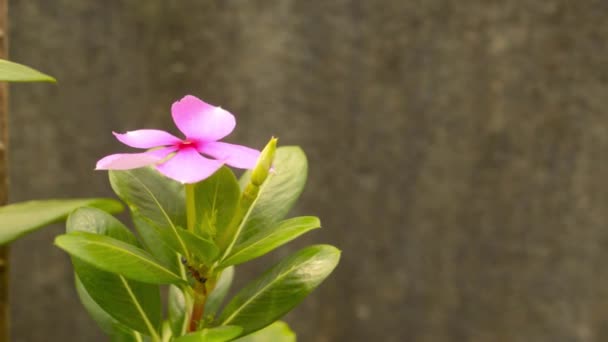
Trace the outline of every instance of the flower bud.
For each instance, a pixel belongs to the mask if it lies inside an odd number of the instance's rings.
[[[251,178],[250,182],[257,186],[261,186],[267,178],[270,171],[275,154],[276,150],[277,140],[279,139],[272,137],[268,143],[262,151],[255,167],[252,172]]]

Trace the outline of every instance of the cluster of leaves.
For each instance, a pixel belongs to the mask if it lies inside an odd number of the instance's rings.
[[[260,183],[247,171],[238,182],[232,171],[225,167],[203,181],[186,187],[161,175],[151,168],[109,172],[112,189],[129,207],[136,235],[118,220],[104,211],[88,207],[76,209],[67,219],[67,233],[56,238],[55,244],[71,255],[75,272],[76,285],[81,301],[100,327],[116,341],[173,341],[177,342],[200,341],[294,341],[295,337],[284,323],[276,321],[297,305],[331,273],[339,261],[340,252],[330,245],[313,245],[300,250],[279,262],[225,301],[234,273],[234,267],[263,255],[309,231],[320,227],[319,218],[309,216],[284,219],[304,188],[307,174],[307,159],[299,147],[281,147],[276,150],[272,172]],[[161,288],[164,284],[168,286],[167,304],[163,306],[161,300]],[[192,321],[198,306],[203,315],[200,320]]]

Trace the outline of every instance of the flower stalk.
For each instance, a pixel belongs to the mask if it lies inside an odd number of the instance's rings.
[[[192,295],[193,299],[188,330],[190,332],[196,331],[203,316],[207,293],[205,284],[195,280],[196,284],[192,288],[193,292]],[[195,222],[196,218],[196,205],[194,184],[185,184],[186,202],[187,230],[194,233]]]
[[[195,193],[194,184],[185,184],[186,200],[187,227],[187,230],[194,233],[194,229],[196,218],[196,212]]]

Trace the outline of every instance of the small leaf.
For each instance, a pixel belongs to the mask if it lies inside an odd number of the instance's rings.
[[[74,277],[76,288],[80,301],[89,314],[101,329],[105,333],[116,338],[122,337],[121,341],[135,341],[135,337],[133,335],[133,331],[121,324],[101,308],[91,297],[78,278],[79,277]]]
[[[219,233],[226,229],[235,213],[238,204],[240,193],[240,189],[234,173],[228,167],[223,167],[210,177],[194,185],[194,192],[196,207],[195,223],[194,228],[199,235],[215,237]]]
[[[218,311],[221,305],[231,286],[234,276],[234,267],[228,267],[222,271],[220,276],[213,290],[208,297],[206,302],[204,311],[206,315],[215,315]]]
[[[128,327],[146,334],[155,334],[161,320],[161,304],[159,287],[127,279],[120,275],[103,271],[77,258],[71,258],[73,263],[78,282],[97,305],[115,319]],[[83,232],[110,237],[131,245],[136,246],[137,241],[135,237],[120,221],[108,214],[94,208],[79,208],[70,215],[67,222],[67,233]]]
[[[243,337],[237,339],[233,342],[266,342],[270,341],[275,342],[296,342],[296,335],[289,327],[285,322],[277,321],[263,329]]]
[[[65,220],[70,212],[80,207],[86,206],[95,207],[110,213],[117,213],[123,211],[123,206],[117,201],[110,199],[53,199],[49,200],[42,200],[23,202],[0,207],[0,245],[5,244],[43,227]]]
[[[340,251],[333,246],[325,245],[317,245],[307,247],[297,252],[273,267],[236,294],[224,310],[220,319],[221,325],[235,325],[243,327],[243,335],[256,331],[272,323],[288,312],[298,304],[330,274],[338,263],[340,256]]]
[[[30,67],[17,63],[6,60],[0,59],[0,81],[19,82],[57,82],[54,78],[50,76],[40,72]]]
[[[127,278],[153,284],[179,284],[185,282],[181,277],[157,262],[152,256],[143,250],[122,241],[105,236],[82,232],[73,232],[71,233],[59,236],[55,240],[55,244],[73,256],[99,268],[105,271],[122,275]]]
[[[231,265],[237,265],[261,256],[309,231],[320,227],[320,222],[317,217],[308,216],[304,217],[297,217],[283,221],[271,229],[265,229],[252,236],[243,236],[233,250],[226,260],[222,262],[220,268]]]
[[[170,284],[169,288],[168,299],[168,314],[170,326],[174,336],[181,336],[186,330],[188,326],[188,322],[186,312],[186,299],[183,291],[176,286]]]
[[[197,258],[197,262],[198,261],[208,266],[210,266],[214,260],[215,261],[219,253],[218,249],[214,242],[210,240],[207,240],[188,231],[180,228],[178,232],[183,242],[184,242],[189,253]]]
[[[229,341],[236,337],[240,335],[242,328],[237,326],[220,326],[215,328],[209,328],[205,329],[192,333],[183,336],[175,339],[174,342],[224,342]]]
[[[129,205],[130,209],[143,217],[153,226],[170,233],[177,242],[178,253],[186,255],[186,248],[177,231],[178,227],[186,227],[184,187],[179,183],[161,175],[158,171],[149,167],[138,168],[138,169],[119,171],[111,170],[109,174],[111,185],[116,194]]]

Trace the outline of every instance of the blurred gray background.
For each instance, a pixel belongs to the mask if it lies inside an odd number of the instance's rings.
[[[110,132],[142,128],[174,128],[169,113],[171,102],[189,93],[235,112],[239,124],[230,141],[260,147],[274,134],[286,145],[302,145],[310,159],[309,183],[294,213],[320,215],[324,228],[238,271],[239,284],[266,268],[280,257],[307,243],[329,242],[343,249],[343,260],[333,276],[287,318],[302,341],[414,341],[419,342],[608,341],[608,30],[608,0],[528,0],[513,1],[297,0],[163,0],[12,0],[9,9],[11,59],[37,67],[57,77],[59,85],[32,84],[11,86],[10,151],[11,201],[53,197],[112,196],[105,172],[93,172],[95,161],[108,153],[128,150],[115,141]],[[52,245],[52,238],[64,229],[58,226],[15,243],[12,255],[12,332],[14,341],[103,341],[103,337],[76,300],[68,257]]]

